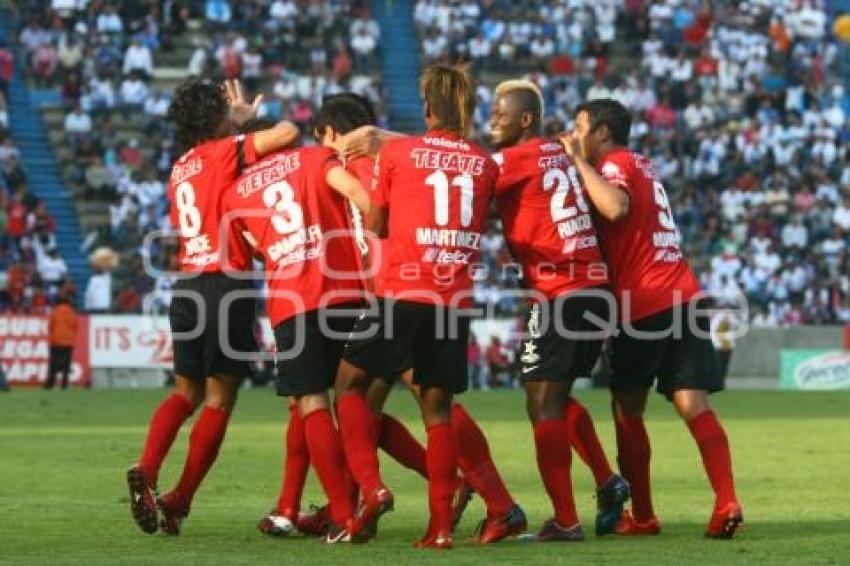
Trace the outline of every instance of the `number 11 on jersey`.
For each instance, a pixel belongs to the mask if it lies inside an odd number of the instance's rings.
[[[471,224],[473,216],[473,208],[474,186],[472,177],[466,173],[455,176],[450,182],[445,172],[441,170],[436,170],[427,177],[425,183],[433,188],[435,203],[435,221],[438,226],[445,226],[449,224],[449,211],[450,185],[459,188],[460,198],[460,219],[461,227],[467,227]]]

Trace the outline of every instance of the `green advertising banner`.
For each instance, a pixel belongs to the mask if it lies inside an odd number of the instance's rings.
[[[850,351],[830,350],[781,350],[780,389],[807,390],[829,390],[850,389]]]

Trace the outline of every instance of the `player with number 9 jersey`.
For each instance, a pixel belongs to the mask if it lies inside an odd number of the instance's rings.
[[[617,147],[601,156],[595,166],[604,178],[628,194],[630,213],[620,222],[610,222],[603,218],[599,220],[599,230],[606,259],[609,263],[613,287],[618,294],[623,320],[636,321],[669,308],[689,302],[701,289],[680,248],[679,236],[664,186],[657,177],[650,160],[623,147]]]
[[[599,216],[599,230],[622,315],[621,327],[612,342],[611,384],[618,439],[618,462],[632,489],[632,513],[625,512],[615,531],[625,534],[657,534],[661,529],[653,510],[649,478],[650,446],[643,419],[648,394],[652,385],[674,405],[700,449],[706,474],[715,494],[715,505],[705,533],[710,538],[732,538],[743,520],[742,508],[736,497],[730,447],[724,430],[709,401],[709,394],[724,388],[710,336],[710,320],[696,279],[681,251],[679,237],[665,189],[653,170],[650,160],[627,149],[632,119],[628,109],[615,100],[598,99],[577,107],[574,132],[562,140],[568,153],[572,153]]]

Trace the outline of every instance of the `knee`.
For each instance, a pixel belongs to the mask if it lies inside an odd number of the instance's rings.
[[[178,379],[175,385],[175,393],[180,395],[186,399],[192,406],[194,410],[204,401],[205,394],[204,387],[197,383],[184,379]]]
[[[227,412],[231,412],[236,404],[237,396],[236,391],[230,391],[226,392],[208,392],[204,400],[204,405],[207,407]]]
[[[678,413],[685,422],[689,422],[703,412],[710,410],[710,406],[707,392],[699,390],[681,390],[673,393],[672,401]]]
[[[365,395],[368,391],[371,380],[365,371],[346,362],[342,361],[339,368],[335,384],[335,390],[337,397],[348,393],[355,392]]]
[[[642,417],[645,411],[646,399],[646,394],[627,394],[615,393],[612,398],[612,410],[616,420],[630,419],[634,419]]]
[[[436,388],[429,388],[422,392],[420,403],[423,419],[426,426],[451,422],[452,408],[452,395]]]

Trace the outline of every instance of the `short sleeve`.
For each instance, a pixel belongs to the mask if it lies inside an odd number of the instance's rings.
[[[388,206],[390,194],[392,166],[390,154],[386,147],[381,150],[376,159],[370,194],[370,200],[378,206],[384,208]]]
[[[632,196],[632,192],[630,187],[628,171],[626,165],[611,157],[604,159],[600,165],[599,170],[600,175],[609,182],[622,189]]]
[[[517,167],[516,160],[511,158],[510,154],[505,152],[500,152],[493,155],[491,163],[495,182],[495,191],[496,195],[501,195],[515,188],[521,179],[522,176],[521,167]]]
[[[321,168],[323,178],[326,178],[330,171],[337,167],[343,167],[342,163],[339,159],[335,151],[329,148],[323,147],[315,147],[313,150],[313,155],[316,160],[316,165]]]
[[[250,134],[244,135],[240,134],[222,139],[216,142],[213,150],[215,162],[217,166],[225,168],[228,172],[234,176],[240,175],[243,169],[248,166],[252,165],[257,161],[257,157],[254,142],[254,134]]]

